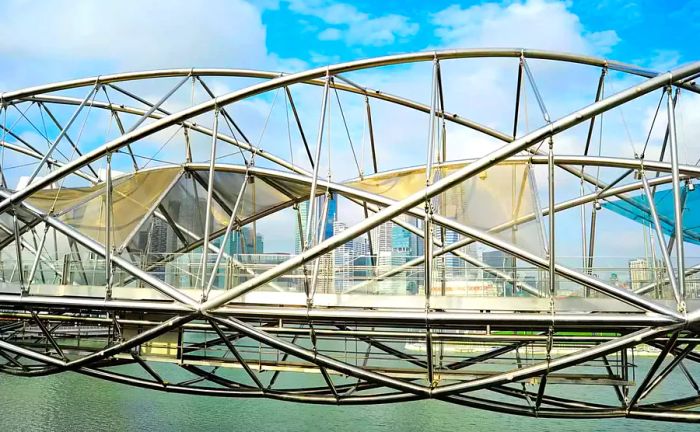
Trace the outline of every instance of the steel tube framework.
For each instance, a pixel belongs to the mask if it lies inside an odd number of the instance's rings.
[[[686,267],[686,242],[699,244],[700,234],[683,219],[688,194],[700,168],[680,161],[684,143],[676,119],[679,101],[671,97],[672,87],[696,96],[700,62],[662,73],[591,56],[523,49],[463,49],[393,55],[326,66],[292,74],[238,69],[171,69],[99,76],[0,93],[3,151],[30,160],[28,181],[13,189],[4,157],[0,201],[0,372],[29,377],[74,371],[96,378],[167,392],[225,397],[261,397],[316,404],[376,404],[428,399],[522,416],[569,418],[625,417],[699,423],[696,376],[700,323],[695,277],[700,265]],[[600,203],[620,201],[649,216],[665,269],[658,278],[625,288],[596,274],[592,263],[603,253],[598,240]],[[507,109],[508,134],[446,109],[450,67],[487,58],[517,60],[514,107]],[[671,162],[646,160],[644,154],[625,157],[592,154],[596,128],[608,113],[653,92],[667,92],[667,135]],[[558,118],[551,118],[533,70],[537,61],[595,70],[595,102]],[[521,169],[531,185],[502,184],[498,187],[529,194],[527,211],[515,197],[510,219],[483,227],[468,212],[488,211],[485,203],[459,201],[454,197],[503,168]],[[384,110],[411,110],[427,115],[428,137],[420,145],[426,157],[417,167],[392,166],[382,151]],[[428,104],[357,84],[351,73],[419,62],[432,62],[431,99]],[[240,102],[284,91],[290,159],[261,145],[267,128],[275,129],[272,101],[258,142],[252,142]],[[290,207],[297,211],[288,226],[299,226],[297,254],[278,259],[257,250],[257,221],[280,219]],[[94,147],[67,133],[84,109],[107,114],[118,132]],[[331,126],[339,114],[359,177],[343,182],[334,181],[338,148]],[[454,160],[453,126],[500,144],[472,159]],[[561,241],[568,209],[576,209],[580,226],[565,241],[580,235],[581,269],[564,264]],[[650,404],[647,400],[661,384],[672,379],[679,370],[691,392]],[[358,112],[368,144],[371,175],[366,175],[353,143],[352,111]],[[561,154],[556,143],[560,135],[587,121],[580,154]],[[635,85],[610,96],[604,90],[610,71],[638,77]],[[332,198],[352,207],[364,216],[348,227],[333,218]],[[420,252],[395,263],[394,236],[406,232]],[[350,267],[346,251],[363,240],[371,253],[366,268]],[[51,116],[56,132],[38,131],[27,108],[34,103]],[[186,152],[167,162],[157,161],[160,150],[183,134]],[[526,91],[530,86],[545,123],[529,130]],[[255,83],[218,96],[211,80],[257,79]],[[552,395],[558,385],[588,386],[591,397],[577,399]],[[281,374],[320,378],[320,384],[286,388],[277,382]],[[673,218],[662,213],[654,198],[657,188],[672,191]],[[312,117],[300,92],[321,87],[322,101]],[[148,82],[163,95],[153,104],[129,87]],[[32,126],[46,140],[47,152],[22,137],[22,127]],[[534,173],[539,168],[546,177],[547,207],[541,208]],[[315,149],[310,148],[304,123],[319,114]],[[174,133],[151,158],[142,156],[164,130]],[[578,182],[575,196],[557,201],[568,174]],[[151,366],[157,362],[176,364],[181,374],[167,377]],[[397,178],[406,189],[395,195],[375,185]],[[357,99],[356,110],[341,107],[340,92]],[[244,161],[241,165],[221,161],[232,147]],[[654,360],[632,364],[630,352],[648,353]],[[517,240],[536,231],[541,249]],[[491,294],[478,297],[468,290],[478,281]],[[148,377],[139,379],[122,366],[137,364]],[[192,100],[181,105],[182,93],[192,80]],[[676,253],[675,270],[665,243],[670,236]],[[104,179],[92,169],[102,159],[107,170]],[[204,89],[205,102],[194,103],[194,88]],[[68,159],[61,150],[65,140],[77,157]],[[78,89],[89,92],[80,100],[64,93]],[[409,186],[413,174],[423,178],[419,187]],[[291,117],[300,142],[292,142]],[[239,369],[242,374],[220,374],[220,370]],[[590,225],[586,220],[586,206],[593,207]],[[8,123],[9,107],[20,113]],[[128,173],[119,158],[128,154]],[[96,207],[105,212],[88,219]],[[334,114],[332,92],[340,110]]]

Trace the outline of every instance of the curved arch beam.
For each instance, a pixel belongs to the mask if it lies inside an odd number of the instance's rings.
[[[305,262],[341,245],[353,238],[398,215],[428,199],[475,175],[479,172],[512,156],[538,142],[584,121],[600,113],[662,87],[675,80],[691,76],[700,71],[700,62],[648,80],[644,83],[628,89],[586,107],[524,136],[434,183],[423,191],[419,191],[395,204],[384,209],[342,233],[324,241],[300,255],[270,270],[215,299],[205,302],[202,306],[203,310],[220,306],[260,283],[301,265]],[[255,93],[261,86],[255,86],[248,91]],[[230,99],[236,100],[236,95],[230,95]],[[343,69],[342,64],[338,69]]]
[[[426,56],[439,59],[498,57],[524,57],[569,62],[602,67],[645,77],[651,77],[659,75],[655,72],[630,65],[589,56],[538,50],[510,49],[464,49],[461,50],[438,51],[431,53],[413,53],[379,58],[379,66],[389,64],[404,63],[427,60]],[[108,75],[56,83],[4,93],[0,96],[0,100],[14,100],[22,97],[94,84],[96,82],[109,83],[154,78],[190,76],[220,76],[271,79],[289,76],[282,73],[237,69],[172,69]],[[336,88],[385,100],[429,113],[429,107],[425,105],[365,87],[332,83]],[[446,120],[466,126],[506,142],[512,142],[512,137],[450,113],[442,113]],[[576,176],[582,176],[584,180],[601,188],[606,186],[596,179],[571,167],[561,167]],[[296,172],[304,172],[281,159],[267,153],[257,152],[262,156]],[[692,91],[700,91],[694,83],[681,82],[679,85]],[[306,83],[324,86],[324,81],[317,78],[306,81]],[[0,202],[0,213],[3,208]],[[254,151],[250,145],[249,151]]]
[[[330,74],[334,74],[400,62],[423,61],[433,59],[439,54],[428,55],[419,53],[400,56],[394,56],[344,63],[325,68],[320,68],[274,79],[236,91],[168,116],[130,132],[84,155],[14,194],[0,203],[0,213],[5,211],[11,204],[23,199],[32,193],[60,179],[72,171],[79,169],[107,153],[113,152],[137,140],[161,130],[169,126],[209,111],[218,106],[223,106],[277,88]],[[700,63],[695,63],[652,78],[641,84],[600,101],[535,131],[503,147],[480,160],[488,164],[493,164],[529,147],[538,141],[630,100],[657,89],[692,76],[700,71]],[[450,187],[450,182],[445,179],[433,185],[438,189]],[[455,55],[450,51],[440,53],[441,58],[451,58]],[[461,177],[456,172],[454,178]]]
[[[522,55],[526,58],[561,61],[599,67],[648,78],[658,76],[659,72],[633,65],[598,57],[543,50],[516,48],[475,48],[473,49],[460,49],[429,51],[388,56],[367,60],[361,60],[354,63],[371,61],[375,62],[375,66],[382,66],[432,60],[436,58],[440,60],[474,58],[518,58]],[[103,84],[154,78],[180,77],[190,75],[195,76],[219,76],[257,78],[266,79],[275,74],[279,77],[285,76],[285,73],[280,73],[242,69],[192,68],[181,68],[111,74],[65,81],[0,93],[0,100],[7,102],[34,95],[92,85],[98,82]],[[700,90],[694,82],[682,82],[676,84],[688,90],[698,92]]]
[[[219,306],[259,283],[261,279],[298,266],[307,260],[322,254],[328,248],[337,247],[345,238],[349,239],[365,232],[375,226],[415,206],[427,197],[431,197],[474,175],[487,167],[503,160],[547,137],[564,130],[591,117],[677,80],[690,76],[700,71],[700,62],[651,79],[644,83],[607,98],[531,133],[444,178],[422,192],[417,193],[381,211],[352,228],[339,235],[325,241],[303,254],[268,271],[220,297],[201,305],[202,309]],[[177,122],[207,111],[218,104],[231,103],[246,97],[295,82],[299,82],[327,72],[318,69],[276,79],[241,90],[166,117],[123,136],[85,155],[72,163],[65,165],[48,176],[11,195],[0,204],[0,212],[11,204],[19,201],[33,192],[57,180],[108,152],[117,150],[133,141]],[[334,73],[347,70],[360,69],[369,65],[382,63],[382,58],[370,61],[354,62],[338,65],[333,68]]]
[[[109,78],[101,77],[109,82],[128,81],[142,79],[181,76],[185,75],[202,76],[218,76],[272,79],[289,75],[284,73],[237,69],[175,69],[167,70],[114,75]],[[411,108],[424,113],[431,113],[430,107],[424,104],[359,85],[347,85],[334,82],[330,86],[344,91],[360,94]],[[513,142],[513,137],[482,125],[453,113],[436,111],[434,115],[439,116],[444,116],[445,120],[464,126],[505,142]],[[306,173],[306,171],[278,157],[266,152],[259,151],[249,143],[242,143],[228,136],[219,134],[222,140],[238,146],[270,160],[295,172]],[[24,100],[79,105],[82,101],[78,99],[47,95],[38,96],[36,94],[13,102],[20,102]],[[146,111],[124,106],[93,101],[92,106],[139,115],[144,115]],[[562,166],[561,168],[578,177],[582,177],[587,182],[603,189],[606,185],[595,178],[572,167]],[[641,71],[629,65],[624,65],[617,70],[642,76],[655,76],[653,72],[636,73]],[[195,124],[187,124],[188,127],[210,136],[212,131]],[[302,83],[320,86],[325,86],[325,79],[311,79]],[[94,82],[97,77],[74,81],[88,85]],[[611,63],[606,60],[598,59],[598,66],[608,67]],[[61,88],[62,83],[45,85],[43,88]],[[592,65],[597,64],[584,56],[581,63]],[[555,60],[571,61],[566,54],[558,53],[549,54],[562,54],[561,58]],[[163,114],[151,113],[150,118],[163,118]],[[536,155],[542,154],[533,148],[526,150]]]

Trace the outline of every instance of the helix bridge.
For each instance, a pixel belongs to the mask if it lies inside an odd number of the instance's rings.
[[[285,73],[238,69],[170,69],[103,75],[2,92],[0,98],[0,372],[30,378],[68,372],[156,391],[235,398],[267,398],[312,404],[349,405],[395,403],[425,399],[521,416],[568,418],[628,418],[688,422],[700,422],[700,335],[700,261],[692,258],[700,238],[694,179],[700,176],[692,113],[698,112],[700,61],[663,72],[585,55],[526,49],[462,49],[392,55]]]

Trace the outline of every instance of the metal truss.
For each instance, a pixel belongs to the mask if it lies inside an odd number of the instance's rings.
[[[292,74],[228,69],[177,69],[117,74],[44,85],[0,94],[1,152],[33,160],[29,180],[24,187],[10,188],[10,173],[3,155],[0,197],[0,242],[2,277],[0,284],[0,371],[29,378],[70,371],[123,384],[167,392],[226,397],[261,397],[308,403],[342,405],[376,404],[428,399],[522,416],[569,418],[623,417],[685,422],[700,422],[699,354],[700,302],[687,286],[700,266],[686,266],[684,241],[698,236],[682,223],[685,197],[700,174],[699,167],[680,163],[675,114],[678,91],[698,93],[699,62],[661,73],[589,56],[523,49],[473,49],[404,54],[338,64]],[[651,214],[664,269],[653,282],[629,289],[605,281],[594,274],[596,219],[602,201],[619,199]],[[485,229],[447,215],[436,199],[497,166],[547,167],[547,205]],[[446,110],[442,75],[448,60],[468,62],[493,57],[517,60],[513,133],[505,133]],[[661,159],[652,161],[637,153],[626,158],[591,154],[593,127],[608,112],[655,91],[666,101],[667,123]],[[324,264],[347,243],[368,235],[370,248],[377,248],[369,232],[391,221],[422,242],[422,255],[387,269],[372,261],[367,278],[339,292],[323,290]],[[373,172],[343,183],[321,172],[327,122],[335,99],[346,122],[338,92],[359,98],[370,141]],[[429,116],[427,155],[424,166],[379,171],[371,100]],[[280,90],[290,111],[305,163],[295,163],[260,147],[233,112],[236,103]],[[547,61],[601,70],[592,103],[557,119],[551,119],[528,62]],[[266,266],[242,259],[222,245],[266,217],[295,209],[302,248],[299,254]],[[420,62],[432,63],[431,102],[426,104],[357,84],[347,77],[353,72]],[[462,260],[523,295],[481,297],[446,295],[445,258]],[[114,155],[128,155],[132,179],[171,175],[142,207],[121,236],[117,200],[130,197],[121,188],[127,178],[112,175]],[[577,269],[557,261],[555,220],[567,210],[580,209],[583,221],[591,208],[590,224],[582,223],[580,238],[584,265]],[[445,126],[471,130],[503,143],[495,150],[473,160],[449,160]],[[139,150],[171,127],[182,133],[186,149],[179,162],[148,168]],[[425,172],[425,186],[397,198],[357,186],[384,175],[402,176],[417,170]],[[364,219],[327,238],[323,235],[330,196],[338,196],[364,210]],[[315,148],[303,114],[291,89],[321,87],[323,91]],[[95,147],[80,142],[90,110],[108,112],[118,136]],[[380,295],[366,290],[409,271],[419,276],[422,295]],[[529,223],[546,224],[543,253],[537,253],[501,235]],[[576,155],[556,153],[558,137],[578,125],[588,126],[584,152]],[[473,243],[499,251],[518,263],[510,272],[495,268],[464,250]],[[542,126],[519,136],[525,103],[521,96],[528,85],[545,121]],[[70,218],[96,199],[102,200],[102,231],[88,231]],[[176,214],[166,200],[180,187],[195,191],[198,216]],[[190,83],[210,99],[172,112],[168,105]],[[580,179],[581,195],[557,203],[555,174]],[[609,70],[637,79],[636,85],[609,96],[602,91]],[[658,187],[671,187],[674,203],[673,218],[658,213],[653,198]],[[37,197],[63,188],[82,192],[69,207],[57,194],[50,206],[42,206]],[[156,103],[131,89],[173,78]],[[210,82],[222,78],[247,80],[248,86],[217,96]],[[174,242],[168,250],[151,251],[155,230],[165,226]],[[218,162],[222,146],[240,152],[243,165]],[[609,184],[591,174],[595,167],[625,171]],[[183,265],[183,275],[177,284],[157,272],[168,265]],[[208,162],[195,162],[191,151],[205,137]],[[581,296],[559,297],[560,281],[581,289]],[[277,198],[265,207],[255,208],[262,186]],[[16,125],[20,123],[45,141],[40,145],[28,141]],[[518,267],[537,272],[540,284],[517,277]],[[659,393],[673,375],[686,389]],[[629,198],[630,192],[646,194],[648,206]],[[667,240],[661,224],[673,225],[674,233]],[[298,210],[303,202],[309,202],[305,221]],[[274,168],[257,167],[255,159],[263,159]],[[458,241],[447,241],[447,231],[460,235]],[[74,181],[85,188],[69,188]]]

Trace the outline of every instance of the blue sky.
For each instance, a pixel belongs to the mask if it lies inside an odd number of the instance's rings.
[[[619,60],[649,66],[671,66],[698,58],[697,32],[700,27],[700,1],[607,0],[599,1],[510,1],[496,2],[444,1],[397,1],[264,0],[250,3],[240,0],[202,2],[136,1],[102,2],[89,0],[32,2],[24,0],[10,0],[0,3],[0,67],[0,89],[6,90],[24,85],[120,70],[178,66],[235,66],[293,70],[325,63],[393,53],[445,47],[498,46],[520,46],[561,49],[581,49]],[[576,42],[575,37],[588,41],[587,47]]]
[[[609,58],[663,71],[700,58],[697,36],[700,25],[700,1],[552,1],[538,0],[490,2],[367,0],[348,2],[323,0],[201,1],[141,1],[48,0],[40,2],[9,0],[0,2],[0,92],[43,83],[117,72],[172,67],[222,67],[293,71],[348,60],[405,52],[460,47],[522,47],[572,52]],[[512,119],[515,60],[444,69],[446,82],[451,84],[446,108],[506,132]],[[426,117],[415,113],[398,113],[394,107],[374,106],[375,123],[381,170],[421,163],[425,156]],[[553,119],[591,102],[599,71],[592,68],[561,69],[533,61],[532,68]],[[601,154],[631,157],[630,149],[640,148],[647,134],[658,96],[653,95],[608,117]],[[417,65],[357,74],[362,83],[427,103],[430,95],[430,65]],[[688,94],[679,108],[683,155],[695,164],[700,148],[695,138],[700,134],[700,100]],[[301,147],[291,151],[285,142],[284,113],[278,104],[263,142],[265,149],[298,161],[305,157]],[[631,256],[643,247],[637,231],[624,238],[615,235],[621,222],[612,215],[608,226],[601,217],[601,245]],[[274,96],[269,94],[230,108],[260,130],[274,107]],[[466,143],[483,154],[502,144],[461,129],[449,129],[450,141],[457,144],[454,157],[475,156],[460,145]],[[306,124],[318,122],[318,89],[294,91]],[[341,133],[334,148],[339,180],[355,175],[346,162],[351,156]],[[581,152],[581,128],[557,138],[557,152],[569,153]],[[347,117],[361,119],[364,111],[361,99],[345,98]],[[608,91],[618,91],[637,82],[628,77],[611,76]],[[574,178],[558,189],[558,199],[574,196],[579,192]],[[87,150],[105,142],[103,134],[87,134],[83,141]],[[664,128],[655,128],[649,151],[658,150]],[[363,140],[362,120],[349,126],[356,142]],[[530,95],[531,129],[541,123]],[[214,82],[218,94],[235,89],[229,82]],[[566,222],[565,216],[560,227],[577,230],[575,214]],[[154,152],[162,146],[156,142],[145,142],[143,147]],[[569,254],[578,254],[580,247],[563,244]],[[19,123],[20,132],[30,133],[29,126]],[[186,106],[178,96],[174,106]],[[208,154],[203,140],[201,155]],[[168,148],[158,156],[167,157]],[[83,88],[74,97],[86,94]],[[616,172],[602,174],[613,178]],[[160,96],[148,94],[155,101]]]
[[[345,13],[346,20],[332,18],[318,9],[314,13],[286,2],[279,3],[277,8],[267,10],[262,14],[269,31],[268,47],[274,52],[295,53],[302,57],[311,52],[334,59],[345,60],[363,56],[374,56],[392,52],[413,51],[455,43],[440,36],[440,13],[472,10],[472,14],[463,17],[462,25],[473,26],[473,21],[489,15],[478,10],[492,8],[502,13],[510,7],[522,4],[527,8],[539,2],[506,1],[502,2],[452,1],[423,2],[419,1],[362,1],[353,2],[348,9],[359,15],[365,15],[371,20],[379,20],[388,16],[402,17],[393,21],[404,24],[404,35],[397,28],[393,39],[375,40],[349,39],[341,35],[354,26],[351,13]],[[581,28],[585,33],[613,31],[617,39],[607,54],[612,58],[632,63],[643,64],[682,62],[694,59],[699,51],[695,41],[699,27],[700,1],[650,1],[604,0],[594,2],[588,1],[548,2],[561,5],[580,22]],[[551,23],[544,14],[532,28],[501,28],[505,32],[512,32],[510,40],[516,41],[523,36],[527,39]],[[300,2],[324,4],[328,7],[340,7],[341,2]],[[297,30],[275,30],[288,28],[297,25]]]

